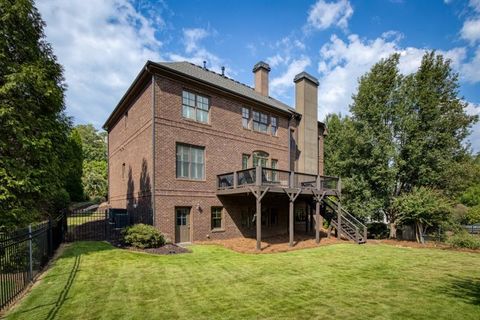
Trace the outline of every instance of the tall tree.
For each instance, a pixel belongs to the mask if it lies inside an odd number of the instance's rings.
[[[475,164],[468,154],[468,147],[464,143],[470,127],[478,118],[465,114],[466,105],[458,95],[458,75],[451,70],[450,61],[432,52],[428,52],[424,56],[420,67],[416,73],[405,77],[398,72],[399,56],[395,54],[373,66],[371,70],[360,79],[358,91],[353,97],[353,102],[350,108],[351,117],[342,119],[335,116],[327,117],[328,134],[325,144],[326,170],[345,178],[345,204],[354,214],[378,218],[385,215],[390,223],[391,238],[396,236],[396,223],[398,210],[391,206],[395,198],[420,187],[439,189],[451,197],[454,193],[452,185],[464,190],[469,186],[459,177],[464,177],[475,171]]]
[[[104,131],[99,132],[93,125],[89,124],[85,125],[79,125],[75,127],[75,131],[80,135],[84,152],[83,173],[82,180],[84,189],[87,196],[92,199],[106,198],[107,193],[107,157],[106,134]]]
[[[62,155],[68,140],[70,122],[64,114],[64,93],[65,87],[62,74],[62,67],[58,64],[50,46],[45,40],[43,29],[44,25],[39,13],[31,0],[1,0],[0,5],[0,183],[0,226],[12,226],[24,224],[38,217],[41,213],[51,209],[59,196],[65,199],[64,176],[61,163]]]

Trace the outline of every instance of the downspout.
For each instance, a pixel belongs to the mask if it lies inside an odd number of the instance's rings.
[[[151,197],[152,205],[152,223],[154,227],[156,223],[155,196],[155,179],[156,175],[155,166],[156,161],[155,157],[156,143],[155,136],[156,138],[155,123],[155,76],[152,72],[152,170],[153,174],[152,185]]]

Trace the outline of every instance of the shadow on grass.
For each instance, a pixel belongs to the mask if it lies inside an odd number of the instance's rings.
[[[450,277],[442,287],[442,291],[447,294],[454,297],[464,301],[464,302],[475,305],[480,305],[480,278],[476,277],[461,277],[450,275]]]
[[[59,310],[63,305],[78,272],[80,264],[81,255],[79,255],[75,257],[75,258],[73,266],[66,283],[55,303],[54,306],[49,312],[46,318],[47,320],[51,320],[54,319]]]
[[[21,307],[18,314],[26,314],[40,308],[51,307],[51,308],[45,318],[49,320],[54,319],[66,300],[70,290],[74,283],[79,271],[82,257],[90,254],[115,249],[111,244],[104,242],[83,241],[75,243],[67,247],[58,260],[61,260],[66,258],[73,259],[73,264],[70,271],[50,274],[45,275],[41,281],[61,281],[67,277],[66,281],[63,285],[59,285],[57,290],[61,290],[58,294],[58,296],[54,302],[34,306],[23,310]],[[56,268],[55,264],[52,268]]]

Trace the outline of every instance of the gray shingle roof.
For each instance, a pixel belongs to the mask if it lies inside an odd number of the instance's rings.
[[[158,64],[162,66],[173,70],[177,72],[191,77],[196,78],[213,85],[221,87],[238,94],[287,112],[295,112],[295,109],[271,97],[264,96],[257,92],[251,87],[222,75],[188,62],[159,62]]]

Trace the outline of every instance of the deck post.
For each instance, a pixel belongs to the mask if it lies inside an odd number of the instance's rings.
[[[294,202],[291,198],[290,200],[289,203],[289,246],[291,247],[293,246],[294,238]]]
[[[337,185],[338,205],[337,220],[337,238],[340,239],[341,221],[342,214],[341,199],[341,180],[339,177]]]
[[[260,251],[261,249],[261,199],[262,198],[258,197],[256,199],[256,250]]]
[[[295,187],[294,184],[294,171],[290,171],[289,180],[289,188],[293,188]]]
[[[316,218],[315,229],[315,238],[317,245],[320,241],[320,201],[317,200],[316,203],[316,210],[315,214]]]
[[[257,165],[255,169],[256,169],[255,179],[255,183],[258,187],[262,185],[262,167],[259,165]]]
[[[238,175],[237,171],[234,171],[233,176],[233,188],[235,189],[237,188],[238,180]]]

